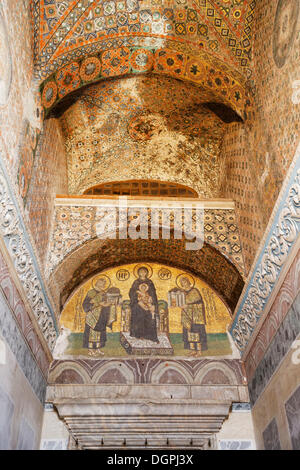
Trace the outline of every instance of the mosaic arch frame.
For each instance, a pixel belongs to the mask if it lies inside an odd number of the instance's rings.
[[[253,29],[255,14],[256,0],[246,0],[221,4],[212,0],[201,2],[182,0],[175,2],[128,0],[121,2],[114,1],[106,2],[83,0],[69,0],[69,4],[56,0],[52,0],[51,5],[45,4],[44,0],[31,0],[31,9],[34,26],[34,51],[37,77],[45,79],[59,68],[92,51],[98,53],[108,48],[126,46],[156,47],[164,44],[179,51],[199,51],[212,56],[214,60],[226,60],[237,73],[248,78],[251,76],[251,60]]]
[[[41,98],[45,116],[49,116],[56,106],[68,95],[88,85],[94,84],[102,80],[119,77],[120,78],[132,75],[153,73],[166,75],[172,78],[178,79],[198,87],[203,95],[203,101],[221,103],[233,109],[245,121],[251,110],[251,95],[242,76],[220,61],[215,60],[212,56],[192,55],[164,48],[156,49],[150,49],[135,47],[122,47],[108,50],[96,55],[86,54],[83,58],[77,59],[61,68],[45,80],[40,86]],[[145,64],[140,68],[136,63],[139,57],[144,57]]]
[[[196,276],[207,284],[223,301],[231,313],[233,312],[243,288],[244,281],[238,269],[218,250],[205,242],[203,248],[197,251],[186,251],[185,246],[185,240],[140,240],[110,240],[94,239],[85,243],[64,258],[49,277],[49,288],[55,303],[57,312],[61,312],[66,302],[78,288],[95,275],[106,269],[125,264],[143,262],[156,262],[178,268]]]

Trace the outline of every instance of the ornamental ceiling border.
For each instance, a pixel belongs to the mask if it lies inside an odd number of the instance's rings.
[[[199,2],[168,2],[165,8],[157,2],[153,5],[142,5],[137,1],[128,1],[126,7],[123,1],[122,12],[114,2],[93,2],[89,0],[75,1],[68,5],[63,3],[59,6],[54,2],[50,5],[44,5],[44,0],[31,0],[31,8],[34,25],[34,36],[35,58],[40,70],[48,67],[55,58],[60,56],[68,49],[78,49],[87,44],[91,44],[112,38],[126,36],[138,36],[155,37],[165,41],[169,39],[193,44],[195,48],[210,48],[216,56],[222,54],[226,51],[235,67],[240,67],[249,77],[251,73],[249,67],[251,59],[252,41],[252,26],[256,0],[245,0],[235,4],[221,6],[214,0],[210,0]]]
[[[127,42],[122,41],[115,44],[115,48],[108,49],[106,44],[104,50],[100,51],[95,50],[89,46],[84,55],[76,54],[69,60],[67,65],[60,63],[54,72],[43,81],[40,86],[41,99],[45,115],[48,116],[51,110],[63,99],[68,95],[87,85],[92,84],[104,79],[127,76],[134,74],[148,73],[163,74],[184,81],[200,88],[204,93],[209,94],[210,98],[206,97],[205,101],[218,101],[231,107],[241,117],[246,120],[251,108],[251,95],[242,76],[219,60],[206,53],[188,53],[184,51],[175,51],[173,46],[169,48],[158,46],[142,46],[131,41]]]
[[[30,243],[24,222],[19,209],[17,201],[9,182],[9,177],[3,163],[2,157],[0,153],[0,236],[1,234],[8,252],[11,257],[17,275],[23,287],[29,303],[42,333],[49,347],[50,351],[53,351],[58,332],[55,315],[45,289],[36,258]]]
[[[248,278],[249,279],[237,306],[235,316],[230,331],[239,350],[244,354],[257,329],[257,324],[259,323],[268,304],[272,299],[272,294],[278,283],[280,275],[291,253],[299,239],[300,225],[300,145],[299,143],[292,163],[275,206],[259,250]]]

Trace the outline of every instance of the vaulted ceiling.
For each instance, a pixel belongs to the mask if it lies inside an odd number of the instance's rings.
[[[251,77],[251,58],[255,0],[31,0],[34,23],[34,45],[36,78],[39,84],[45,116],[59,117],[63,128],[68,164],[69,194],[81,194],[91,186],[104,182],[137,179],[149,179],[187,184],[202,197],[211,198],[224,197],[224,161],[221,157],[221,147],[227,123],[236,120],[246,120],[252,108],[249,81]],[[135,255],[137,248],[131,244],[119,250],[115,245],[108,246],[114,257],[110,259],[104,247],[98,245],[95,252],[82,251],[74,257],[67,260],[52,277],[53,296],[56,300],[70,294],[85,278],[106,267],[97,261],[103,256],[111,264],[145,257],[145,249]],[[178,247],[173,251],[163,245],[164,260],[173,259],[186,269],[195,270],[213,286],[233,310],[244,282],[235,270],[234,292],[225,292],[229,277],[217,280],[216,272],[231,273],[231,268],[217,251],[205,248],[205,262],[195,257],[184,263],[175,257]],[[152,259],[158,247],[148,242],[148,259]],[[204,264],[206,272],[198,272]]]
[[[210,198],[222,196],[223,171],[224,161],[220,156],[220,149],[226,125],[215,113],[202,105],[203,95],[199,94],[198,88],[168,77],[151,74],[144,76],[136,76],[111,80],[86,87],[77,94],[73,104],[64,112],[61,118],[64,132],[68,162],[69,194],[81,194],[91,186],[104,182],[131,179],[151,179],[186,184],[194,189],[200,196]]]
[[[255,1],[245,0],[121,0],[98,1],[84,0],[33,0],[32,6],[35,25],[35,57],[37,77],[42,85],[43,103],[47,111],[68,93],[99,79],[127,74],[153,71],[195,83],[203,89],[210,90],[214,96],[214,100],[229,105],[244,118],[249,104],[246,82],[251,75],[251,43]]]

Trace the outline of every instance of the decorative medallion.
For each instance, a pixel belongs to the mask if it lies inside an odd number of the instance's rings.
[[[153,56],[152,52],[146,49],[136,49],[138,50],[134,51],[131,57],[131,64],[132,68],[136,71],[144,72],[149,71],[152,69],[153,63]]]
[[[279,0],[278,2],[273,33],[273,54],[274,60],[278,68],[282,68],[284,66],[292,48],[295,38],[299,12],[299,0]]]
[[[82,80],[85,81],[90,81],[95,80],[98,75],[100,74],[101,68],[101,64],[99,59],[95,57],[91,57],[86,59],[82,62],[82,64],[80,70],[80,75]]]
[[[129,72],[130,68],[129,60],[130,54],[130,50],[125,47],[121,48],[105,51],[102,56],[102,72],[103,76],[112,76],[121,75]]]
[[[53,81],[49,81],[45,86],[42,95],[42,103],[45,108],[50,108],[54,103],[57,97],[57,86],[55,82]]]
[[[161,49],[155,52],[155,58],[154,69],[156,72],[165,73],[174,76],[180,76],[184,73],[185,59],[185,55],[183,54],[174,52],[170,50],[165,49]]]
[[[58,82],[59,96],[61,98],[67,94],[73,91],[78,88],[80,84],[79,65],[77,62],[73,62],[59,71],[56,76],[57,84]]]
[[[116,277],[118,281],[126,281],[128,280],[130,276],[130,272],[126,269],[119,269],[116,274]]]
[[[160,117],[154,114],[141,114],[136,116],[129,122],[128,127],[128,131],[131,138],[136,141],[145,141],[149,140],[160,131],[158,130],[163,128],[163,124]]]
[[[161,268],[158,273],[159,279],[162,280],[170,280],[172,276],[172,274],[170,270],[166,268]]]

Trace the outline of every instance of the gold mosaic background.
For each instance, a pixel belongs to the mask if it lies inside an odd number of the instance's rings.
[[[129,291],[132,284],[136,278],[134,274],[135,267],[144,265],[151,266],[153,273],[151,277],[156,289],[158,300],[168,300],[168,292],[176,286],[176,277],[185,272],[179,269],[155,263],[138,264],[134,263],[117,267],[104,271],[91,279],[82,286],[72,297],[64,309],[61,316],[60,323],[74,332],[83,332],[85,315],[81,305],[87,293],[92,287],[96,279],[105,274],[111,281],[110,287],[116,287],[120,289],[123,300],[129,299]],[[207,323],[206,328],[207,333],[224,333],[231,320],[228,310],[220,298],[202,281],[194,276],[188,275],[189,278],[193,277],[195,283],[195,287],[198,288],[203,298],[205,305]],[[169,307],[169,327],[170,333],[182,333],[181,318],[181,307]],[[120,332],[121,320],[121,306],[117,306],[117,320],[113,325],[113,332]],[[126,280],[120,282],[117,278],[117,274],[121,269],[129,271],[130,277]],[[167,270],[171,275],[168,280],[162,280],[161,277],[162,270]],[[78,322],[74,322],[76,314],[80,314],[81,318],[80,327]]]

